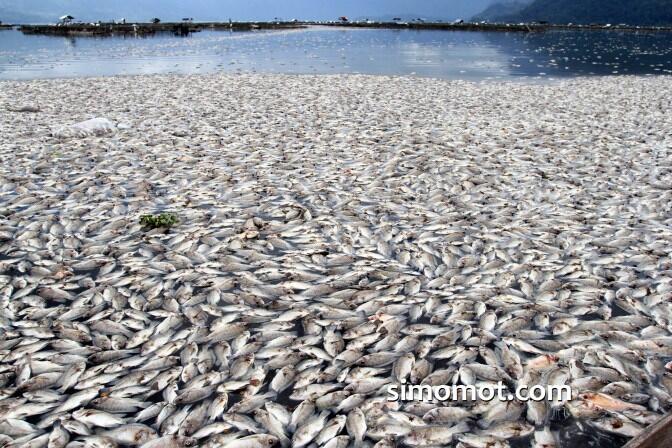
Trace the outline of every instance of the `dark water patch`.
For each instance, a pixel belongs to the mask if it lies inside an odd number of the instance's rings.
[[[229,409],[234,405],[239,402],[243,399],[242,394],[238,391],[234,392],[229,392],[227,393],[228,397],[228,404],[227,408],[229,408]]]
[[[632,314],[617,305],[616,303],[612,303],[611,306],[612,318],[624,316],[629,316]]]
[[[288,409],[292,410],[302,401],[297,401],[290,398],[293,392],[292,386],[283,391],[279,394],[277,396],[273,401],[277,403],[287,407]]]
[[[421,317],[414,322],[414,324],[426,324],[428,325],[432,324],[432,318],[433,316],[429,313],[423,313]]]
[[[303,323],[301,320],[298,319],[294,321],[294,328],[289,331],[294,331],[297,335],[297,337],[302,337],[306,335]]]
[[[551,424],[551,430],[558,432],[559,443],[558,448],[574,448],[578,447],[585,448],[619,448],[625,445],[629,439],[613,434],[605,433],[590,425],[570,417]]]
[[[509,439],[507,440],[511,448],[528,448],[533,445],[532,444],[533,440],[533,435],[532,435],[525,437],[521,437]]]

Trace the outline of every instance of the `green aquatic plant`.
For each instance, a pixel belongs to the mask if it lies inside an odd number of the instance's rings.
[[[162,213],[157,215],[142,215],[140,218],[140,224],[147,227],[151,229],[162,228],[169,228],[179,222],[177,216],[171,213]]]

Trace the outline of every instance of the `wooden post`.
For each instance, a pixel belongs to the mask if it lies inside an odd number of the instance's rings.
[[[632,439],[624,448],[657,448],[672,447],[672,413],[668,413],[667,415],[646,429],[638,436]]]

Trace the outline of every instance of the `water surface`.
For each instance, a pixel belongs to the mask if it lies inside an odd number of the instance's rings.
[[[634,74],[651,75],[672,73],[672,33],[597,31],[554,31],[534,33],[332,28],[313,27],[297,30],[241,32],[219,31],[202,31],[183,38],[168,33],[145,37],[63,37],[23,34],[17,30],[0,31],[0,79],[23,79],[161,73],[261,72],[266,73],[355,73],[385,75],[413,75],[451,79],[484,80],[523,80],[598,75]]]

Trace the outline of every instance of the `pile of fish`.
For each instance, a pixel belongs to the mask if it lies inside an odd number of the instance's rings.
[[[672,122],[672,78],[594,78],[544,85],[476,84],[425,79],[352,76],[301,76],[213,75],[0,82],[0,103],[11,104],[16,97],[36,107],[35,114],[14,114],[1,107],[0,230],[0,447],[337,447],[448,446],[475,448],[575,446],[578,440],[618,447],[672,408]],[[389,401],[390,385],[482,385],[501,381],[512,391],[522,385],[570,385],[572,397],[542,401]],[[52,135],[51,130],[94,118],[127,125],[96,133]],[[141,214],[173,212],[180,222],[171,228],[147,229],[138,222]]]

